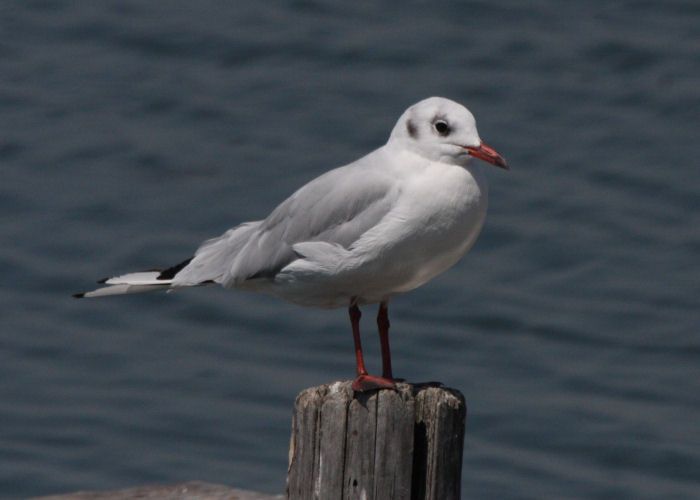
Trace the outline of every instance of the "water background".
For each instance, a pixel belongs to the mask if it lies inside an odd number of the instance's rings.
[[[10,499],[87,489],[107,489],[196,479],[273,493],[284,491],[292,403],[300,389],[353,376],[352,339],[346,312],[299,308],[268,297],[212,288],[88,301],[69,297],[109,274],[174,264],[189,256],[199,243],[242,221],[260,219],[305,181],[381,146],[404,108],[423,98],[438,94],[462,102],[475,113],[482,138],[509,159],[511,172],[490,168],[490,213],[479,241],[463,261],[427,286],[391,301],[394,372],[412,381],[438,380],[465,393],[469,409],[463,472],[464,499],[700,499],[700,95],[700,6],[696,1],[480,2],[429,3],[353,2],[70,2],[48,1],[4,2],[0,16],[0,498]],[[364,337],[370,371],[380,368],[372,308],[365,308]]]

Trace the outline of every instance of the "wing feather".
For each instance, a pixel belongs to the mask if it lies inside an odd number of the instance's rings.
[[[278,206],[261,224],[236,256],[228,274],[224,279],[224,286],[235,286],[250,278],[272,277],[288,264],[299,257],[294,250],[294,245],[304,242],[324,242],[348,248],[368,230],[376,225],[390,209],[393,201],[391,179],[362,161],[330,171],[307,184]]]
[[[278,206],[265,220],[246,223],[229,230],[221,236],[207,241],[198,249],[190,263],[173,278],[173,286],[190,286],[207,281],[214,281],[228,287],[239,286],[247,280],[273,277],[283,268],[293,261],[305,257],[294,251],[294,245],[306,242],[324,242],[347,249],[368,230],[373,227],[389,212],[397,194],[395,186],[386,171],[376,168],[376,162],[382,160],[382,148],[349,165],[332,170],[306,184]]]

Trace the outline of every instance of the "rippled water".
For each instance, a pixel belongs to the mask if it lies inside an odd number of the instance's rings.
[[[413,381],[439,380],[465,393],[469,409],[462,496],[472,499],[513,498],[700,498],[700,204],[697,136],[700,123],[700,70],[697,2],[541,2],[474,2],[464,5],[354,3],[338,7],[314,2],[274,2],[245,6],[212,2],[26,2],[0,6],[0,284],[0,498],[197,479],[271,492],[283,492],[292,402],[300,389],[353,375],[352,340],[345,311],[304,310],[267,297],[212,289],[78,302],[69,296],[110,273],[169,265],[189,256],[199,242],[245,220],[260,218],[304,181],[380,146],[405,107],[429,95],[443,95],[466,104],[476,115],[481,136],[508,158],[512,171],[489,170],[491,207],[483,234],[468,256],[447,274],[391,303],[394,372]],[[369,307],[364,317],[369,368],[377,369],[378,357]]]

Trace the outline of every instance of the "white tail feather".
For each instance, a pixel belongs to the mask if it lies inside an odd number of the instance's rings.
[[[81,294],[76,295],[76,297],[83,297],[88,298],[104,296],[137,293],[160,290],[166,290],[170,288],[169,284],[159,285],[135,285],[121,284],[119,285],[112,285]]]
[[[167,290],[171,288],[172,279],[162,280],[157,279],[161,272],[159,271],[149,271],[145,272],[136,272],[110,278],[103,282],[106,286],[85,293],[73,295],[74,297],[81,298],[86,298],[115,295],[146,292],[150,291]]]
[[[110,278],[104,281],[104,284],[111,285],[120,285],[124,284],[129,285],[169,285],[172,280],[157,280],[162,271],[145,271],[143,272],[134,272]]]

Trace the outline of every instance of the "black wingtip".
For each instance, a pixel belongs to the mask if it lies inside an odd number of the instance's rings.
[[[77,298],[84,298],[85,294],[86,293],[75,293],[77,294],[73,294],[72,297]]]
[[[167,269],[162,271],[157,278],[159,280],[169,280],[173,279],[175,275],[190,263],[193,257],[192,257],[178,264]]]
[[[104,284],[110,279],[112,278],[108,277],[106,278],[104,278],[96,282],[99,284]]]

